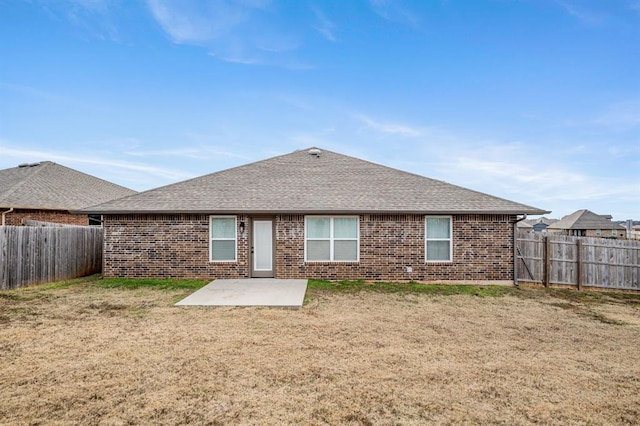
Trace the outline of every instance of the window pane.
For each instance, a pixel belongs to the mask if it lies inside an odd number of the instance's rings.
[[[355,239],[358,237],[357,220],[356,218],[334,218],[334,238],[351,238]]]
[[[330,261],[330,241],[307,241],[307,260],[312,261]]]
[[[335,241],[334,252],[334,261],[357,261],[357,241]]]
[[[235,218],[212,218],[212,223],[211,238],[236,238],[235,225]]]
[[[427,218],[427,238],[450,238],[450,218]]]
[[[427,241],[427,261],[451,261],[450,252],[450,241]]]
[[[307,218],[307,238],[330,238],[330,218]]]
[[[226,240],[220,241],[215,239],[212,243],[212,261],[235,261],[235,240]]]

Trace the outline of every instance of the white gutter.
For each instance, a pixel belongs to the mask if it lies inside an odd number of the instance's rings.
[[[4,212],[1,213],[2,218],[1,219],[1,226],[5,226],[5,218],[6,214],[10,213],[15,210],[14,209],[13,207],[8,210]]]

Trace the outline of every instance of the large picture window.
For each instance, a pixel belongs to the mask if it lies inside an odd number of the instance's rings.
[[[210,216],[210,260],[214,262],[231,262],[236,261],[237,254],[236,225],[236,216]]]
[[[452,221],[450,216],[440,217],[435,217],[427,216],[425,222],[425,226],[426,262],[452,262]]]
[[[321,217],[307,216],[305,219],[305,261],[359,261],[359,222],[357,217]]]

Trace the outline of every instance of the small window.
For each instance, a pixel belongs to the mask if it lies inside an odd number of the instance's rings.
[[[425,256],[427,262],[452,262],[452,222],[451,217],[426,217],[425,226]]]
[[[596,229],[595,234],[597,236],[601,236],[602,232],[601,229]]]
[[[613,236],[617,236],[617,233],[615,229],[611,231],[611,235]]]
[[[211,239],[210,250],[210,260],[214,262],[231,262],[236,261],[237,252],[236,227],[236,216],[212,216],[210,219],[210,235]]]
[[[357,217],[306,217],[305,236],[305,261],[319,261],[354,262],[359,260],[359,223]]]

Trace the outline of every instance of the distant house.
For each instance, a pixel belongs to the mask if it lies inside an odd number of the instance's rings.
[[[311,148],[191,179],[84,209],[79,213],[104,215],[103,276],[111,277],[290,278],[449,281],[512,281],[514,277],[514,231],[518,215],[549,213],[543,210],[432,179],[333,152]]]
[[[534,223],[532,223],[535,232],[546,232],[548,227],[559,220],[555,219],[550,219],[543,216],[544,217],[537,218]]]
[[[0,210],[1,220],[0,225],[22,225],[29,221],[48,222],[61,224],[88,225],[90,221],[89,215],[70,214],[70,210],[76,210],[137,193],[135,191],[49,161],[29,164],[22,164],[17,167],[0,170]]]
[[[580,236],[625,239],[626,235],[626,230],[623,226],[611,221],[612,217],[609,215],[599,215],[588,210],[582,209],[564,217],[560,220],[552,224],[547,227],[547,232],[552,233],[558,233],[567,235]]]
[[[534,231],[534,227],[533,226],[528,220],[524,220],[517,222],[517,229],[523,231],[529,232],[533,232]]]

